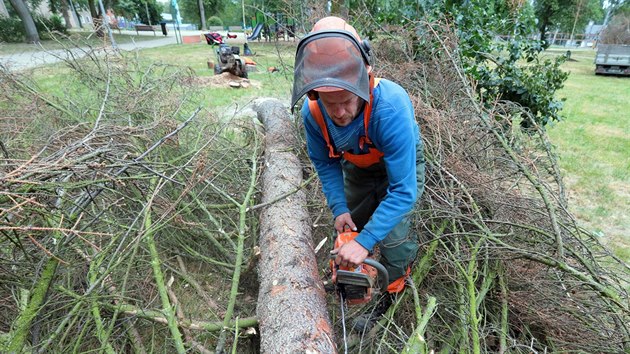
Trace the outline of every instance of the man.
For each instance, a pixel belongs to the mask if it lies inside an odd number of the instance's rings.
[[[300,41],[296,54],[292,108],[304,94],[308,97],[301,110],[305,126],[308,154],[318,173],[328,204],[334,216],[334,227],[340,233],[347,227],[360,233],[354,240],[331,252],[336,255],[335,262],[341,266],[360,265],[378,243],[382,262],[393,280],[374,311],[355,320],[355,329],[364,330],[383,314],[392,303],[392,296],[404,289],[404,282],[419,247],[415,235],[410,232],[411,215],[415,203],[424,190],[424,161],[422,143],[409,96],[403,88],[388,80],[374,78],[371,72],[369,44],[361,39],[354,28],[338,17],[326,17],[317,22],[310,33]]]

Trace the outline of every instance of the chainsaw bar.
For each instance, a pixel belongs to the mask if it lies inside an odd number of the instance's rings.
[[[344,350],[344,354],[348,354],[347,335],[345,317],[345,310],[346,304],[343,295],[343,291],[338,291],[339,297],[340,297],[340,301],[341,317],[343,334]]]

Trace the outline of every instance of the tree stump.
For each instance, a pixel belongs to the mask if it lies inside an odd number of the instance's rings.
[[[258,272],[260,283],[257,311],[261,336],[261,353],[336,353],[331,323],[326,308],[324,287],[319,275],[313,245],[305,193],[299,192],[265,207],[260,216],[260,235],[259,242],[261,253]],[[299,160],[293,152],[297,145],[296,134],[288,110],[280,101],[273,99],[259,99],[254,104],[254,108],[265,127],[265,169],[262,177],[263,203],[272,201],[284,194],[293,190],[302,183],[302,168]]]

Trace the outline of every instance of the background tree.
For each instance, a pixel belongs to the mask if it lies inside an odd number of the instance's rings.
[[[538,0],[534,2],[535,15],[538,20],[538,27],[540,34],[540,40],[545,42],[546,33],[550,27],[557,25],[556,20],[557,20],[556,15],[561,8],[567,7],[571,4],[571,0]]]
[[[561,88],[568,75],[560,70],[560,64],[566,59],[562,56],[551,59],[540,58],[545,46],[545,42],[530,39],[536,30],[536,21],[533,10],[527,2],[514,2],[473,0],[450,6],[445,9],[454,19],[460,39],[460,50],[463,66],[469,76],[477,82],[476,91],[484,97],[495,97],[499,100],[511,101],[529,109],[536,122],[543,126],[554,120],[560,120],[562,102],[554,97],[556,91]],[[530,120],[522,120],[521,125],[525,128],[529,128]]]
[[[39,43],[40,39],[35,23],[27,5],[23,0],[9,0],[13,8],[18,16],[21,20],[23,24],[26,35],[26,42],[31,43]]]
[[[141,23],[154,25],[162,21],[161,14],[164,10],[164,6],[155,0],[116,0],[106,6],[113,8],[116,14],[124,17],[130,19],[138,18]]]
[[[559,120],[562,102],[554,97],[556,91],[561,88],[568,75],[560,70],[560,64],[566,59],[562,56],[551,59],[542,58],[541,54],[545,48],[545,41],[530,39],[537,33],[535,10],[526,0],[505,1],[501,0],[470,0],[426,1],[419,4],[411,1],[401,0],[394,5],[375,0],[366,4],[370,9],[365,10],[351,9],[353,17],[360,19],[357,24],[361,31],[371,37],[379,37],[383,31],[384,25],[396,25],[404,27],[415,18],[424,18],[429,21],[438,20],[445,20],[454,24],[459,40],[458,52],[464,69],[469,77],[476,82],[475,88],[481,97],[493,97],[498,100],[511,101],[527,108],[538,123],[543,126],[552,120]],[[427,61],[426,53],[432,52],[422,38],[429,34],[420,33],[415,42],[416,48],[413,61]],[[558,9],[562,0],[545,0],[547,5]],[[525,128],[529,128],[529,120],[523,120],[520,124]],[[366,16],[365,13],[375,13],[374,17]],[[387,7],[389,11],[375,11]],[[371,23],[371,27],[366,28],[363,24]]]
[[[118,0],[113,7],[114,11],[118,14],[126,18],[133,19],[141,11],[137,2],[133,0]]]
[[[240,3],[236,3],[231,1],[227,1],[224,5],[223,9],[214,15],[222,19],[223,24],[232,25],[237,24],[242,22],[242,7]]]
[[[141,22],[147,24],[157,24],[162,20],[161,15],[163,11],[163,6],[155,0],[131,0],[134,1],[138,10],[137,14]],[[146,13],[148,9],[148,14]]]
[[[626,0],[608,0],[603,4],[605,13],[604,26],[606,26],[612,17],[617,13],[630,12],[630,1]]]
[[[5,4],[4,5],[4,0],[0,0],[0,17],[9,17],[9,14]]]
[[[612,19],[604,29],[600,35],[600,43],[607,44],[621,44],[630,45],[630,11],[626,12],[620,11]]]
[[[565,33],[571,33],[571,38],[575,34],[583,33],[589,21],[593,21],[596,23],[602,23],[604,16],[603,9],[599,0],[578,0],[572,2],[572,6],[568,6],[560,9],[555,16],[559,31]]]
[[[201,31],[202,30],[206,30],[207,28],[206,23],[205,10],[203,2],[203,0],[198,0],[198,5],[200,16]]]
[[[180,12],[185,21],[190,23],[197,24],[201,29],[202,23],[200,12],[200,8],[203,7],[204,8],[204,16],[211,16],[221,12],[225,7],[226,3],[222,0],[184,0],[179,2]],[[208,14],[205,14],[206,10]],[[204,21],[208,18],[206,17]]]
[[[63,16],[65,23],[65,27],[68,29],[72,28],[70,8],[67,0],[50,0],[48,1],[50,11],[54,14],[60,14]]]
[[[541,41],[545,40],[546,32],[551,29],[557,29],[562,32],[569,33],[581,33],[587,23],[591,20],[598,22],[603,19],[603,12],[602,5],[599,0],[538,0],[534,2],[535,15],[538,20],[538,25]]]

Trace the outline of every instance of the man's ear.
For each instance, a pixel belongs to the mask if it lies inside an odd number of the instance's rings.
[[[314,90],[312,90],[307,93],[308,100],[316,101],[319,97],[318,92]]]

